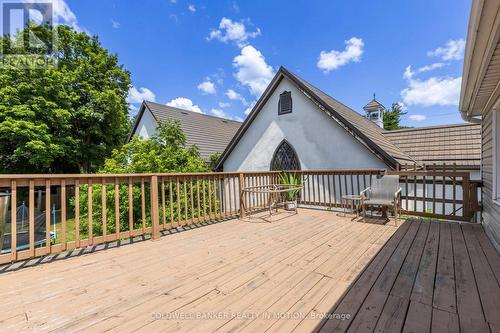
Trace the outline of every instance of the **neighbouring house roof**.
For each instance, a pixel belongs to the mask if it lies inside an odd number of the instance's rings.
[[[396,146],[388,139],[383,134],[383,130],[371,121],[367,119],[355,111],[336,100],[322,91],[301,78],[293,74],[283,67],[281,67],[275,76],[248,116],[245,121],[227,147],[217,165],[217,169],[222,169],[223,163],[231,153],[241,138],[244,134],[283,78],[286,78],[300,89],[308,99],[317,105],[319,109],[331,117],[332,121],[336,122],[389,166],[395,168],[397,164],[414,163],[414,161],[411,157]]]
[[[157,123],[162,121],[171,120],[178,120],[186,137],[186,142],[187,146],[196,145],[199,149],[200,154],[202,158],[207,159],[214,153],[222,153],[237,131],[241,127],[241,122],[226,119],[190,111],[148,101],[144,101],[136,118],[132,133],[135,134],[138,125],[142,116],[146,109],[150,111]]]
[[[429,165],[445,163],[451,165],[455,163],[458,168],[467,169],[479,169],[481,160],[481,126],[478,124],[465,124],[448,125],[405,129],[389,131],[382,133],[398,147],[413,158],[417,163]]]
[[[464,60],[464,64],[459,109],[464,120],[470,121],[472,117],[482,115],[485,111],[490,109],[500,95],[500,86],[498,83],[500,80],[500,2],[496,0],[473,0],[469,23]]]

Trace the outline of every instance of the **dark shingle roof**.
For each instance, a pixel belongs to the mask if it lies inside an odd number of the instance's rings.
[[[200,154],[204,159],[208,159],[209,156],[215,153],[222,153],[241,125],[241,122],[221,118],[168,106],[163,104],[146,101],[142,104],[149,109],[157,122],[168,120],[178,120],[186,137],[186,142],[188,146],[196,145],[199,148]]]
[[[391,140],[398,147],[409,155],[420,164],[425,164],[430,165],[434,163],[439,164],[451,164],[456,163],[457,167],[468,168],[479,168],[481,157],[481,124],[458,124],[456,125],[448,125],[386,131],[384,132],[384,136]]]

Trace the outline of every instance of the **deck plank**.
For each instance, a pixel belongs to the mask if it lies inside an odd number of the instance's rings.
[[[410,301],[410,297],[419,265],[427,238],[429,230],[430,222],[422,221],[419,229],[412,244],[408,254],[398,274],[395,282],[390,292],[390,295],[386,302],[378,320],[375,330],[378,332],[399,332],[403,328]]]
[[[322,322],[314,331],[322,332],[480,332],[499,331],[498,314],[500,298],[495,272],[498,264],[499,257],[480,225],[451,223],[439,221],[427,223],[411,219],[406,230],[402,227],[396,232],[338,302],[329,311],[330,315],[349,314],[350,318],[331,318]],[[415,228],[417,222],[421,225],[417,232]]]
[[[439,239],[439,250],[435,281],[434,289],[433,306],[436,308],[453,313],[457,312],[455,289],[455,277],[453,257],[453,250],[450,224],[445,223],[440,224]]]
[[[146,241],[0,274],[0,326],[7,331],[81,331],[90,332],[113,331],[187,331],[201,329],[208,332],[217,330],[225,332],[232,328],[242,329],[253,321],[225,320],[168,320],[160,317],[166,314],[207,312],[212,311],[229,314],[271,311],[282,313],[311,313],[321,301],[325,312],[343,295],[352,282],[398,228],[394,226],[354,222],[333,212],[301,209],[299,214],[269,223],[253,219],[244,221],[233,220],[168,235],[155,242]],[[295,328],[301,321],[283,321],[278,319],[259,323],[264,327],[274,330]],[[309,327],[316,327],[322,319],[318,318],[309,323]],[[318,272],[328,272],[332,277]]]
[[[453,245],[456,286],[457,310],[459,316],[460,330],[463,332],[487,332],[489,329],[485,319],[475,278],[468,251],[467,250],[462,230],[459,224],[450,224]]]

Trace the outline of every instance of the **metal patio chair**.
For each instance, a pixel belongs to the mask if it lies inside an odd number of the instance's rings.
[[[398,212],[400,215],[400,203],[401,189],[399,186],[399,175],[384,175],[382,176],[372,176],[371,181],[371,186],[367,188],[360,193],[361,199],[361,205],[363,212],[363,217],[366,217],[366,207],[371,206],[392,207],[395,217],[396,225],[398,220]]]

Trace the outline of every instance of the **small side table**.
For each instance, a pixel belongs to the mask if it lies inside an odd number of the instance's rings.
[[[353,220],[358,217],[359,217],[359,210],[362,198],[360,195],[343,195],[341,198],[343,202],[346,202],[343,206],[344,212],[344,216],[346,216],[346,208],[349,207],[349,201],[351,202],[351,206],[350,204],[352,214],[355,210],[356,216],[351,220]]]

